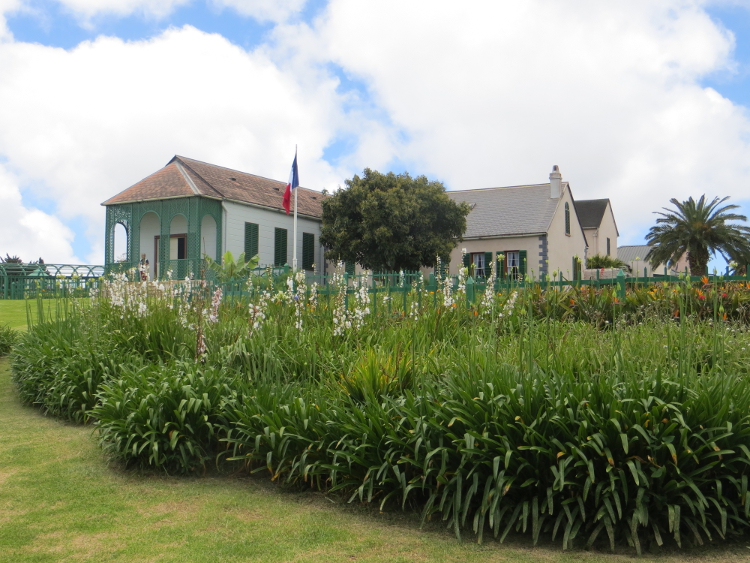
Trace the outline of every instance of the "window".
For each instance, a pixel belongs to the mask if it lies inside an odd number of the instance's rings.
[[[506,271],[509,277],[513,279],[517,279],[519,273],[520,267],[520,255],[519,251],[506,251],[505,254]]]
[[[504,254],[505,272],[510,279],[521,279],[526,276],[527,258],[527,250],[521,250],[519,251],[505,251]]]
[[[310,233],[303,233],[302,238],[302,268],[306,270],[312,270],[315,260],[315,249],[314,234]]]
[[[258,254],[258,243],[259,229],[258,224],[245,222],[245,234],[244,247],[245,259],[248,261],[256,255]]]
[[[274,249],[274,266],[280,267],[287,263],[287,229],[279,228],[275,228]]]
[[[606,250],[607,256],[610,256],[611,254],[610,238],[608,236],[606,239]]]
[[[485,271],[486,269],[485,252],[479,253],[471,253],[471,263],[473,266],[473,275],[476,277],[486,277]]]
[[[569,204],[567,201],[565,204],[565,234],[569,236],[570,236],[570,213]]]

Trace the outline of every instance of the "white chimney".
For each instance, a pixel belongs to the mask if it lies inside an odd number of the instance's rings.
[[[556,199],[560,198],[562,190],[562,177],[558,166],[554,165],[551,173],[549,177],[550,179],[550,188],[551,186],[550,196],[552,199]]]

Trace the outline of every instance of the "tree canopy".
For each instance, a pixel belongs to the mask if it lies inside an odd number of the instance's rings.
[[[339,188],[334,194],[323,201],[323,219],[321,243],[327,247],[326,258],[358,263],[364,268],[378,271],[395,270],[415,270],[421,267],[434,265],[437,256],[446,257],[462,238],[466,225],[466,217],[471,209],[467,204],[454,202],[445,192],[442,182],[430,181],[424,176],[413,178],[408,174],[380,173],[367,168],[361,177],[357,175],[345,182],[347,188]]]
[[[708,204],[703,194],[697,202],[691,197],[682,203],[673,197],[670,201],[676,209],[663,208],[667,213],[655,212],[660,216],[646,237],[648,243],[653,246],[646,257],[654,268],[661,263],[666,263],[671,266],[678,261],[683,254],[687,253],[691,274],[701,276],[706,274],[709,258],[718,251],[726,260],[745,261],[750,260],[750,228],[729,221],[748,221],[746,216],[730,212],[738,205],[727,205],[720,207],[729,197],[720,198],[716,197]]]

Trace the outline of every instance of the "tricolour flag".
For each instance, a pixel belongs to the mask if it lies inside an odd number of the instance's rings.
[[[288,215],[290,212],[291,206],[292,190],[296,189],[299,185],[299,178],[297,162],[297,157],[296,152],[291,169],[288,184],[287,183],[283,199],[283,206]]]

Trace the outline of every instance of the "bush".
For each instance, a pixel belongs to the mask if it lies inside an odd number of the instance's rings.
[[[481,306],[413,294],[367,304],[361,290],[351,296],[348,313],[344,293],[314,302],[282,293],[248,303],[239,298],[219,306],[198,292],[180,300],[165,289],[141,294],[120,288],[113,298],[31,327],[13,350],[13,373],[22,399],[58,416],[81,422],[94,420],[102,448],[127,465],[185,474],[200,472],[211,462],[243,461],[251,471],[268,471],[273,479],[346,493],[349,499],[419,509],[426,518],[441,518],[457,532],[492,533],[503,539],[510,529],[562,539],[562,544],[627,541],[640,550],[643,542],[697,543],[746,529],[750,523],[748,484],[750,469],[750,392],[746,350],[750,345],[747,321],[748,286],[721,289],[705,283],[635,289],[622,302],[611,288],[585,287],[546,291],[541,285],[504,295],[485,293]]]
[[[9,326],[5,325],[0,325],[0,356],[3,356],[9,354],[12,348],[18,337],[18,333]]]
[[[98,393],[99,403],[91,409],[103,449],[122,461],[143,468],[150,467],[178,473],[190,473],[200,469],[205,470],[205,464],[216,455],[223,428],[226,424],[224,413],[236,403],[237,391],[220,370],[212,368],[204,369],[193,364],[179,363],[171,366],[155,365],[123,369],[119,377],[102,385]]]

